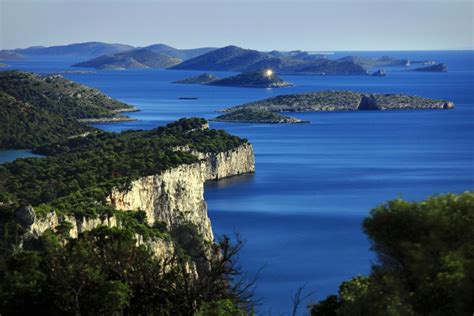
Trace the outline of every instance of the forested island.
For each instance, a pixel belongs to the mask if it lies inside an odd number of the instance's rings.
[[[278,96],[225,109],[223,112],[231,112],[243,109],[253,109],[266,110],[274,112],[302,112],[325,111],[345,111],[368,110],[394,110],[417,109],[449,109],[454,108],[454,103],[446,100],[439,100],[401,94],[388,94],[364,93],[349,91],[321,91],[319,92],[284,95]]]
[[[198,84],[218,86],[243,87],[252,88],[276,88],[292,86],[292,84],[283,80],[269,69],[259,71],[245,72],[241,74],[220,79],[216,76],[205,73],[197,76],[176,81],[173,83],[188,84]]]
[[[86,133],[94,132],[95,129],[79,122],[100,121],[118,121],[131,120],[121,112],[136,111],[136,108],[106,96],[98,90],[74,82],[66,79],[60,75],[54,75],[46,76],[18,71],[5,71],[0,73],[0,99],[2,106],[0,110],[0,148],[32,148],[50,142],[55,142]]]

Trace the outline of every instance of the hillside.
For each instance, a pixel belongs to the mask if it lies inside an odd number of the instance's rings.
[[[66,79],[59,75],[49,76],[41,76],[36,74],[17,71],[5,71],[0,73],[1,112],[0,123],[0,148],[31,148],[49,142],[54,142],[92,130],[94,130],[77,122],[78,120],[99,119],[104,121],[111,120],[128,120],[118,112],[133,111],[133,107],[110,98],[99,91]]]
[[[226,112],[230,112],[246,108],[267,110],[274,112],[292,112],[335,111],[374,110],[391,110],[414,109],[450,109],[455,106],[452,102],[444,100],[438,100],[400,94],[381,94],[363,93],[348,91],[320,91],[322,92],[305,93],[299,94],[283,95],[241,105],[224,110]]]
[[[83,43],[77,43],[66,45],[52,46],[48,47],[38,46],[21,49],[15,49],[10,51],[24,55],[58,55],[81,56],[97,56],[107,54],[112,54],[129,50],[134,48],[133,46],[121,44],[113,44],[98,42],[87,42]]]
[[[233,71],[238,72],[259,71],[269,68],[276,72],[283,73],[297,73],[324,74],[346,74],[367,75],[366,70],[361,66],[351,62],[340,62],[331,60],[317,56],[312,56],[304,52],[292,53],[271,52],[267,53],[242,48],[235,46],[229,46],[215,50],[200,56],[193,58],[171,68],[179,70],[200,70]]]
[[[100,56],[90,60],[74,64],[73,67],[89,67],[104,70],[117,70],[139,68],[168,68],[181,62],[181,60],[165,54],[153,52],[152,50],[146,49],[136,49],[133,50],[111,55]]]

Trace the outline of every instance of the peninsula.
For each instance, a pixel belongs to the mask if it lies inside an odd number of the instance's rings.
[[[449,109],[454,108],[453,102],[443,100],[439,100],[401,94],[387,94],[365,93],[346,91],[322,91],[318,92],[306,93],[298,94],[282,95],[225,109],[224,112],[232,112],[243,109],[254,109],[265,110],[273,112],[303,112],[326,111],[344,111],[367,110],[393,110],[416,109]]]
[[[32,148],[50,142],[57,142],[78,135],[95,131],[92,127],[79,123],[92,121],[96,122],[119,121],[132,120],[120,113],[125,112],[138,111],[134,107],[113,99],[105,95],[98,90],[79,84],[67,79],[60,75],[43,76],[36,74],[18,71],[2,71],[0,75],[0,98],[2,106],[0,110],[0,148]]]
[[[0,283],[3,293],[0,307],[9,314],[37,309],[48,301],[48,310],[58,314],[95,314],[100,309],[106,314],[120,314],[124,310],[133,314],[147,315],[151,311],[172,315],[208,315],[211,304],[226,296],[225,305],[242,316],[247,305],[245,284],[236,286],[231,282],[239,273],[234,267],[235,246],[226,238],[215,240],[203,195],[205,182],[255,171],[252,145],[245,140],[228,134],[221,130],[210,130],[204,118],[183,119],[148,131],[128,131],[120,133],[99,132],[43,146],[37,150],[48,157],[22,159],[0,165],[0,209],[3,222],[0,226],[2,253],[2,276]],[[86,289],[78,296],[73,294],[82,288]],[[22,299],[34,295],[34,300]]]

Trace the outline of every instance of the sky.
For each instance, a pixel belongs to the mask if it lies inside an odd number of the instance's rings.
[[[444,49],[474,49],[474,1],[468,0],[168,0],[0,0],[0,48],[7,49],[40,45],[47,46],[92,41],[99,41],[144,46],[156,43],[163,43],[179,48],[190,48],[207,46],[220,47],[232,44],[247,48],[263,50],[292,50],[297,49],[313,51],[358,50],[421,50]]]

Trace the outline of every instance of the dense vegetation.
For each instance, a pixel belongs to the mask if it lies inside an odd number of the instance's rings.
[[[0,148],[32,148],[50,142],[56,142],[94,129],[79,124],[76,119],[101,118],[108,118],[117,117],[117,111],[133,109],[132,107],[110,98],[99,91],[71,81],[57,75],[53,76],[43,76],[17,71],[0,72]]]
[[[47,154],[47,158],[20,159],[0,166],[0,192],[5,192],[5,198],[20,204],[28,203],[38,207],[39,213],[54,210],[62,214],[72,212],[77,215],[94,217],[101,214],[110,212],[110,206],[106,206],[105,199],[113,186],[126,187],[132,180],[142,176],[151,175],[176,166],[193,162],[198,159],[190,153],[173,150],[177,146],[188,146],[193,150],[204,152],[221,152],[235,147],[241,144],[242,140],[221,130],[211,130],[202,128],[206,120],[197,119],[183,119],[165,126],[148,131],[129,131],[119,134],[102,132],[71,139],[64,142],[41,147],[36,150],[40,153]]]
[[[138,244],[133,231],[129,227],[111,228],[103,226],[82,234],[77,240],[67,237],[68,226],[61,227],[54,232],[50,230],[37,239],[18,238],[22,233],[22,227],[16,222],[12,211],[0,203],[0,252],[0,314],[5,315],[28,315],[40,312],[46,315],[233,315],[243,315],[250,312],[251,284],[245,282],[235,264],[241,243],[232,244],[229,238],[223,237],[218,243],[211,245],[205,243],[194,226],[186,223],[174,228],[168,233],[174,245],[172,252],[164,258],[157,258],[148,243]],[[147,226],[144,216],[139,224],[151,231],[158,230]],[[198,273],[197,279],[192,271]]]
[[[99,132],[40,147],[36,150],[49,157],[21,159],[0,165],[0,314],[5,315],[27,315],[39,310],[48,315],[220,315],[224,313],[231,315],[244,315],[250,311],[251,285],[240,278],[240,271],[234,264],[241,245],[240,240],[234,245],[226,236],[214,245],[204,239],[192,223],[182,222],[171,227],[159,222],[149,225],[144,211],[117,211],[105,201],[112,187],[126,188],[134,178],[158,173],[172,167],[198,161],[191,153],[174,150],[179,146],[202,152],[221,152],[238,146],[245,141],[221,131],[204,128],[207,123],[204,119],[180,119],[182,120],[148,131],[128,131],[120,134]],[[37,238],[28,231],[34,217],[24,212],[32,204],[38,217],[52,211],[59,215],[73,215],[77,218],[114,215],[119,225],[113,228],[103,226],[81,234],[78,239],[71,239],[69,232],[74,225],[63,219],[54,230],[50,229]],[[156,242],[171,243],[166,256],[157,256],[152,247]]]
[[[248,108],[250,109],[245,108],[239,110],[224,114],[217,117],[213,119],[213,121],[232,122],[257,123],[267,123],[271,124],[286,123],[302,123],[306,122],[299,119],[280,114],[265,110],[256,109]]]
[[[373,266],[371,275],[364,277],[359,276],[341,284],[338,295],[331,296],[310,308],[312,315],[401,315],[471,315],[474,309],[474,193],[464,193],[459,195],[452,194],[430,198],[425,201],[417,203],[396,199],[374,209],[364,223],[364,230],[373,243],[373,250],[377,253],[378,263]]]
[[[224,110],[229,112],[244,108],[261,109],[277,112],[287,112],[296,111],[300,112],[321,111],[343,111],[366,110],[390,110],[413,109],[449,109],[454,107],[453,103],[448,101],[425,98],[401,94],[388,94],[364,93],[349,91],[324,91],[286,95],[282,95],[237,106]]]

